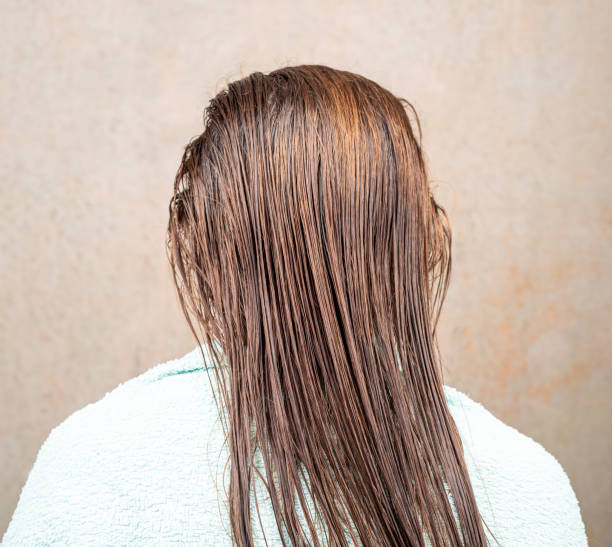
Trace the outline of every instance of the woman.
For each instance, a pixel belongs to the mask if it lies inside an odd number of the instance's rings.
[[[54,430],[41,449],[4,540],[6,545],[49,543],[105,544],[302,545],[587,545],[577,499],[562,468],[540,445],[504,424],[462,393],[443,385],[435,335],[438,316],[449,283],[451,234],[444,211],[432,197],[420,144],[420,126],[411,105],[363,76],[318,65],[303,65],[250,75],[229,85],[206,107],[204,132],[187,145],[175,181],[168,230],[169,256],[180,301],[199,347],[181,359],[158,366],[117,388],[102,400],[79,411]],[[406,109],[414,114],[419,133],[417,140]]]

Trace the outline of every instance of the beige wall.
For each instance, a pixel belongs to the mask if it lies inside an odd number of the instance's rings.
[[[542,443],[564,466],[578,495],[592,545],[612,544],[610,399],[611,251],[611,121],[610,2],[506,2],[495,7],[477,2],[307,2],[257,2],[249,6],[231,2],[116,2],[5,2],[0,9],[0,164],[1,248],[0,329],[0,535],[4,530],[38,449],[52,427],[80,407],[150,366],[181,354],[194,345],[177,307],[164,252],[164,233],[171,183],[184,144],[201,130],[204,103],[230,79],[288,64],[321,63],[362,73],[414,103],[422,119],[425,147],[440,201],[447,206],[454,231],[453,279],[441,325],[441,347],[446,360],[447,380],[487,406],[502,419]]]

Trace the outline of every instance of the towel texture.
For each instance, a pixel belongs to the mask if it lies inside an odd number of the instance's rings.
[[[83,407],[53,429],[41,447],[2,542],[4,546],[26,545],[231,545],[224,488],[230,479],[222,474],[228,455],[210,381],[198,347],[184,357],[158,365],[117,387],[97,402]],[[578,503],[568,478],[558,461],[535,441],[497,419],[482,406],[454,388],[444,386],[447,401],[463,441],[467,465],[481,514],[501,546],[585,546],[587,541]],[[270,504],[258,490],[262,524],[269,545],[281,545]],[[254,523],[257,544],[265,545],[261,527]]]

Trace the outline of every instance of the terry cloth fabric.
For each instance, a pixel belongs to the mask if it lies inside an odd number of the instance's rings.
[[[228,454],[214,398],[214,376],[198,347],[183,357],[156,366],[117,387],[99,401],[81,408],[52,430],[41,447],[3,539],[5,547],[44,545],[80,546],[97,545],[231,545],[225,491],[230,477],[223,473]],[[585,546],[587,541],[577,498],[561,465],[541,445],[493,416],[489,411],[459,391],[445,385],[445,396],[463,442],[466,462],[481,515],[501,546]],[[264,545],[262,527],[269,545],[282,545],[270,503],[257,491],[263,526],[258,526],[257,512],[253,511],[256,545]]]

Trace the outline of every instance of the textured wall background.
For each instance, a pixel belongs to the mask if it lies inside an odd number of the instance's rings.
[[[592,545],[612,544],[610,356],[611,295],[612,160],[610,156],[612,75],[610,2],[514,2],[494,6],[481,3],[309,2],[309,8],[283,2],[117,2],[4,2],[0,8],[0,79],[1,318],[0,331],[0,529],[3,533],[39,447],[51,429],[71,413],[153,364],[178,356],[194,345],[177,305],[165,257],[164,234],[171,184],[185,142],[202,130],[201,114],[208,99],[229,80],[286,64],[319,63],[360,72],[414,103],[423,123],[424,143],[439,200],[447,206],[454,232],[453,279],[441,325],[440,343],[446,362],[447,380],[484,404],[500,418],[541,442],[564,466],[577,493]]]

